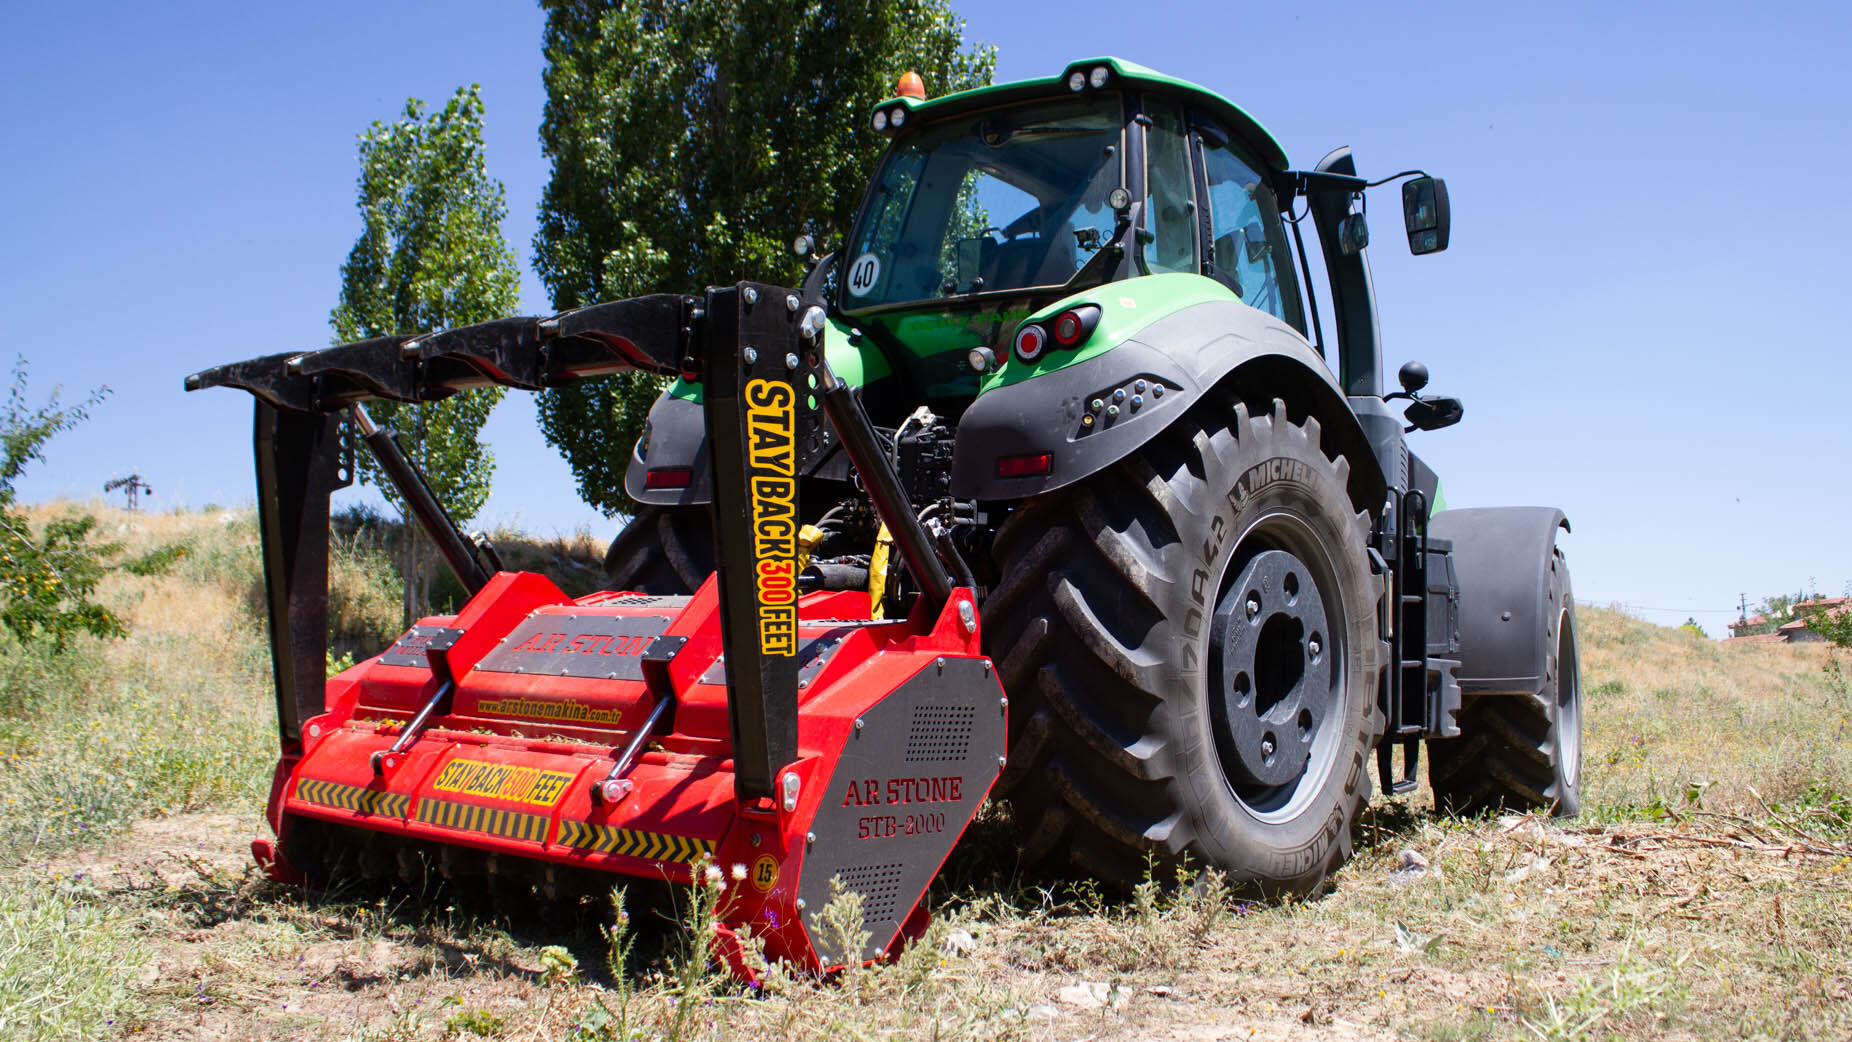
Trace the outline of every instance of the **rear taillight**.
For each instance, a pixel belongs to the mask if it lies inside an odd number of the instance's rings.
[[[1045,350],[1048,338],[1046,333],[1038,324],[1024,324],[1017,332],[1013,346],[1014,354],[1019,361],[1026,363],[1033,363],[1041,357]]]
[[[692,480],[692,468],[680,467],[678,468],[661,468],[649,470],[646,475],[646,489],[681,489],[690,487]]]
[[[996,468],[998,478],[1016,478],[1046,475],[1050,473],[1052,460],[1050,454],[1024,454],[998,457]]]
[[[1085,341],[1097,326],[1101,312],[1097,305],[1081,305],[1059,313],[1050,324],[1052,337],[1057,344],[1063,347],[1073,347]]]

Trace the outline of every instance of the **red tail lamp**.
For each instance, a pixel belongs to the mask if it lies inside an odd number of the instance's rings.
[[[690,487],[692,480],[692,469],[685,467],[651,469],[646,473],[645,489],[682,489]]]
[[[1041,357],[1046,347],[1048,338],[1044,330],[1038,325],[1031,323],[1022,326],[1018,331],[1014,340],[1014,352],[1018,360],[1024,363],[1033,363]]]
[[[1023,454],[998,457],[996,470],[998,478],[1017,478],[1048,475],[1051,471],[1052,459],[1050,454]]]
[[[1057,344],[1064,347],[1073,347],[1086,340],[1098,325],[1102,310],[1096,305],[1081,305],[1062,312],[1050,323],[1052,336]]]

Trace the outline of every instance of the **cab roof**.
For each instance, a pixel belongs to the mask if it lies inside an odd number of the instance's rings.
[[[1281,171],[1290,167],[1284,150],[1267,129],[1237,105],[1212,90],[1120,58],[1104,57],[1073,61],[1057,76],[1017,81],[956,92],[923,100],[903,96],[891,97],[875,107],[885,110],[904,105],[910,116],[939,117],[1010,102],[1070,94],[1068,78],[1077,71],[1085,78],[1101,65],[1111,70],[1105,89],[1135,87],[1172,95],[1186,95],[1190,103],[1222,124],[1227,131],[1254,149],[1265,163]],[[1093,90],[1089,82],[1083,93]]]

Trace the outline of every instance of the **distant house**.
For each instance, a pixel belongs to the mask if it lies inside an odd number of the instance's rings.
[[[1804,599],[1793,604],[1794,618],[1777,626],[1771,632],[1764,632],[1770,626],[1770,619],[1760,614],[1728,624],[1732,634],[1725,642],[1744,643],[1806,643],[1823,642],[1825,638],[1807,627],[1807,619],[1819,613],[1837,615],[1852,611],[1852,597]]]

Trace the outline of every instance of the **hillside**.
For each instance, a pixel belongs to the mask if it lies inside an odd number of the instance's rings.
[[[1276,907],[1241,904],[1209,881],[1177,890],[1148,886],[1126,901],[1021,874],[1006,853],[1008,821],[991,819],[954,855],[933,935],[899,963],[828,985],[778,980],[753,997],[678,961],[650,916],[636,915],[638,945],[629,970],[613,975],[595,924],[556,932],[436,894],[306,894],[262,881],[248,862],[274,753],[269,668],[257,606],[258,548],[250,512],[134,516],[105,509],[103,531],[150,575],[113,574],[102,592],[130,623],[130,638],[51,657],[0,638],[0,976],[0,1038],[625,1038],[1346,1039],[1852,1037],[1852,699],[1846,655],[1815,646],[1727,646],[1588,606],[1581,609],[1587,727],[1583,818],[1455,821],[1434,817],[1427,792],[1376,802],[1359,838],[1359,853],[1321,900]],[[399,606],[383,528],[350,524],[336,551],[332,602],[344,650],[370,654],[395,631]],[[588,538],[536,543],[502,533],[504,555],[580,587],[592,577],[600,547]]]

